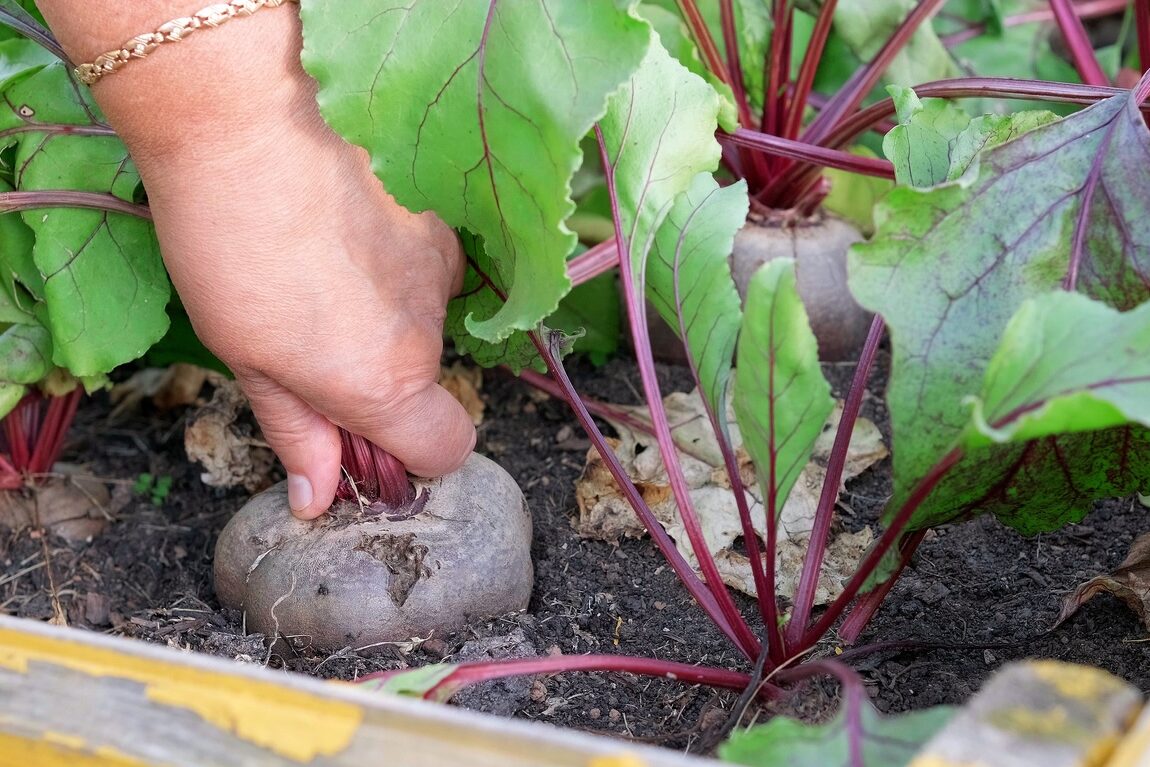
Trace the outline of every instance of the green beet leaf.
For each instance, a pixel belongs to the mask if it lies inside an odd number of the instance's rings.
[[[739,298],[730,272],[729,259],[735,234],[744,225],[749,205],[744,181],[721,188],[708,172],[695,177],[687,191],[677,198],[669,214],[657,233],[647,266],[647,297],[667,324],[683,339],[699,380],[702,394],[723,428],[726,424],[726,401],[733,357],[742,315]]]
[[[891,86],[887,88],[895,103],[900,124],[887,133],[883,142],[883,152],[895,167],[896,181],[900,184],[918,187],[930,187],[947,180],[950,173],[952,152],[958,136],[970,123],[970,116],[949,101],[931,98],[921,100],[910,87]]]
[[[790,717],[778,716],[767,723],[734,733],[719,750],[719,757],[724,761],[752,767],[857,767],[906,767],[926,742],[947,723],[956,710],[951,707],[941,706],[891,717],[882,716],[868,701],[860,700],[851,705],[844,703],[835,718],[825,724],[809,725]]]
[[[731,88],[709,70],[704,63],[686,24],[678,14],[665,7],[648,3],[640,3],[636,12],[654,28],[663,47],[690,71],[706,80],[723,98],[723,107],[720,113],[720,123],[725,130],[733,131],[738,125],[738,114]],[[756,42],[765,42],[767,35],[760,27],[753,24],[748,27],[740,27],[739,31],[745,37],[749,35]],[[744,6],[747,0],[738,0],[736,18],[741,18],[739,11],[746,13]],[[762,70],[758,66],[758,77],[761,88]],[[752,67],[745,73],[749,77],[756,68]],[[759,15],[751,16],[751,21],[759,21]],[[711,6],[716,12],[718,6]],[[762,55],[760,47],[759,62]]]
[[[967,22],[949,14],[955,4],[953,0],[946,5],[949,19],[945,24],[941,13],[935,24],[948,33],[959,33],[971,23],[991,22],[986,33],[975,35],[950,47],[952,56],[961,63],[963,70],[970,76],[1024,78],[1073,83],[1080,82],[1078,73],[1060,45],[1060,35],[1050,34],[1051,22],[1039,20],[1031,23],[1001,27],[1002,14],[1014,15],[1033,9],[1032,4],[1010,0],[996,13],[967,15]],[[1012,112],[1021,108],[1051,109],[1063,115],[1071,113],[1077,108],[1072,105],[1043,102],[1021,102],[1011,99],[983,98],[976,101],[977,111],[1003,113]],[[996,20],[1001,29],[993,29]]]
[[[491,343],[501,343],[516,330],[531,330],[553,311],[570,286],[565,270],[566,258],[577,242],[564,223],[573,210],[569,184],[581,160],[579,142],[605,111],[607,97],[631,74],[650,45],[651,28],[628,11],[634,3],[621,0],[585,0],[575,3],[552,0],[467,0],[447,5],[435,0],[369,0],[352,4],[330,0],[305,0],[302,4],[305,38],[303,63],[320,84],[319,101],[325,119],[348,140],[369,149],[376,174],[400,203],[415,211],[433,210],[452,226],[469,229],[483,239],[495,277],[506,289],[507,301],[483,313],[477,304],[464,319],[467,331]]]
[[[679,197],[700,173],[715,169],[721,150],[714,137],[721,98],[705,82],[682,66],[657,44],[652,44],[638,70],[610,99],[608,113],[600,123],[609,167],[607,173],[614,187],[617,217],[623,240],[622,245],[636,275],[636,289],[642,296],[646,261],[660,227]]]
[[[1078,293],[1057,292],[1026,302],[1008,325],[998,349],[989,363],[981,395],[973,400],[975,406],[972,427],[965,433],[964,446],[970,448],[1106,429],[1132,423],[1150,427],[1150,302],[1124,314]],[[1150,483],[1150,463],[1134,468],[1134,475],[1144,483]],[[1150,484],[1132,484],[1129,490],[1146,489]]]
[[[35,236],[33,263],[43,279],[44,321],[53,338],[53,361],[78,376],[99,375],[142,355],[168,328],[165,310],[171,290],[150,222],[126,214],[63,208],[31,210],[21,214]],[[62,64],[54,64],[18,81],[8,89],[0,115],[0,130],[18,130],[14,183],[17,190],[73,190],[107,193],[131,202],[138,190],[139,179],[123,145],[114,137],[70,135],[51,130],[34,130],[39,125],[91,125],[95,112],[84,91],[72,87]]]
[[[772,22],[768,5],[760,0],[734,0],[733,5],[738,46],[746,96],[753,109],[761,110],[766,83],[763,63],[769,51]],[[725,51],[721,29],[714,34],[717,44]],[[718,3],[700,3],[704,10],[717,7]],[[729,130],[734,128],[724,124],[724,128]]]
[[[21,37],[0,41],[0,91],[5,90],[15,79],[32,73],[56,61],[56,57],[39,45]]]
[[[18,403],[30,385],[36,384],[52,370],[52,340],[49,332],[39,325],[25,324],[10,326],[0,334],[0,358],[3,362],[0,368],[0,417],[7,415]]]
[[[7,383],[30,385],[39,382],[52,368],[51,357],[52,339],[45,329],[36,325],[12,325],[0,335],[0,359],[4,360],[3,381]]]
[[[1025,111],[1003,116],[987,115],[973,119],[951,102],[936,98],[919,99],[911,88],[890,85],[888,89],[895,103],[900,123],[884,137],[883,152],[894,165],[898,184],[925,188],[960,178],[969,168],[979,153],[1009,141],[1058,118],[1049,111]]]
[[[893,188],[894,182],[888,179],[864,175],[838,169],[826,169],[823,174],[830,183],[830,192],[822,204],[825,209],[853,223],[866,238],[874,233],[874,210],[879,201]],[[875,153],[865,146],[859,145],[848,150],[857,156],[869,158],[878,157]]]
[[[952,0],[946,5],[947,17],[954,29],[947,28],[948,32],[960,30],[970,25],[984,25],[986,34],[990,36],[1000,36],[1005,28],[1006,8],[1003,7],[1003,0]]]
[[[839,0],[835,10],[834,33],[853,54],[863,61],[869,61],[875,56],[916,4],[916,0]],[[897,53],[883,76],[887,82],[902,85],[908,85],[958,76],[962,74],[929,22],[919,27],[903,49]],[[807,0],[800,5],[815,14],[822,5],[822,0]]]
[[[815,442],[834,406],[829,386],[819,367],[817,342],[810,328],[805,309],[796,288],[793,259],[776,259],[761,267],[748,285],[743,325],[738,344],[738,364],[735,375],[734,409],[744,443],[756,467],[765,498],[774,499],[773,507],[779,510],[809,459]]]
[[[517,331],[500,340],[491,342],[468,331],[468,318],[474,314],[496,312],[503,304],[507,291],[507,286],[488,250],[484,248],[482,239],[469,232],[463,230],[458,232],[463,250],[470,265],[460,294],[448,304],[445,330],[454,340],[456,350],[471,357],[478,364],[487,367],[505,364],[516,373],[527,367],[545,371],[545,365],[527,332]]]
[[[0,323],[26,324],[35,321],[34,308],[43,297],[43,279],[36,268],[33,259],[34,234],[17,213],[0,215]],[[12,191],[11,185],[0,180],[0,192]]]
[[[666,49],[690,70],[706,80],[722,94],[725,101],[719,122],[726,130],[733,131],[737,124],[737,112],[731,89],[711,72],[706,66],[683,17],[678,0],[647,0],[638,6],[638,13],[654,27]],[[750,105],[757,110],[762,107],[765,82],[763,63],[769,47],[772,24],[769,4],[758,0],[732,0],[732,7],[734,14],[737,43],[746,96]],[[726,48],[721,23],[720,4],[715,2],[696,3],[702,18],[724,61]]]
[[[1135,158],[1150,156],[1150,135],[1132,98],[1121,94],[1055,123],[1049,123],[983,153],[959,181],[924,190],[897,187],[878,209],[878,231],[872,243],[856,246],[851,256],[850,287],[863,306],[884,316],[891,331],[893,358],[888,396],[893,436],[895,491],[889,510],[899,509],[911,491],[958,442],[970,419],[963,398],[981,391],[983,376],[1010,319],[1025,300],[1067,287],[1123,311],[1150,300],[1150,220],[1145,215],[1145,201],[1150,198],[1150,176]],[[911,526],[925,527],[975,513],[994,513],[1024,533],[1051,529],[1081,517],[1095,498],[1105,497],[1132,484],[1131,467],[1146,454],[1145,442],[1131,439],[1128,429],[1107,430],[970,451],[917,511]]]
[[[421,667],[392,675],[382,680],[372,680],[363,682],[358,685],[360,689],[410,697],[423,697],[458,669],[455,665],[441,663]]]

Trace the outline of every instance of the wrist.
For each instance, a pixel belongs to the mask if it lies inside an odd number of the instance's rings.
[[[314,84],[300,66],[301,32],[296,5],[267,9],[213,28],[206,26],[186,39],[161,44],[146,57],[132,60],[119,71],[106,76],[94,84],[91,92],[110,122],[138,160],[151,157],[178,157],[214,145],[216,151],[236,142],[257,141],[270,125],[286,121],[319,121],[314,99]],[[178,0],[113,6],[99,0],[81,5],[65,0],[41,0],[46,16],[74,61],[92,61],[100,53],[116,48],[131,36],[153,30],[166,21],[196,12],[204,0]]]

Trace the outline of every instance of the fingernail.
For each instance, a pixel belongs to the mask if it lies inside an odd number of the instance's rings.
[[[313,498],[313,492],[311,484],[307,477],[300,475],[289,474],[287,480],[289,505],[293,513],[301,512],[311,505]]]

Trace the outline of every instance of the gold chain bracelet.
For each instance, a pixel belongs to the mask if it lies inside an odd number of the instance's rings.
[[[248,16],[265,7],[276,7],[289,3],[298,3],[300,0],[230,0],[226,2],[210,5],[190,16],[173,19],[161,25],[153,32],[138,35],[125,42],[121,47],[98,56],[93,62],[80,65],[74,70],[78,79],[85,84],[91,86],[106,75],[116,72],[134,58],[144,58],[164,42],[180,42],[202,27],[215,28],[238,16]]]

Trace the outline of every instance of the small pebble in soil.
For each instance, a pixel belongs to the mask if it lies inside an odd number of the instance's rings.
[[[598,720],[601,716],[601,710],[598,708],[592,708],[588,713],[589,717],[594,720]]]
[[[432,656],[440,659],[444,658],[447,653],[446,643],[440,638],[433,637],[425,641],[420,645],[420,649]]]
[[[919,597],[926,605],[935,605],[950,594],[950,589],[940,581],[934,581]]]
[[[729,713],[720,707],[713,707],[706,710],[700,718],[698,723],[699,729],[706,733],[715,730],[724,725],[729,715]]]

